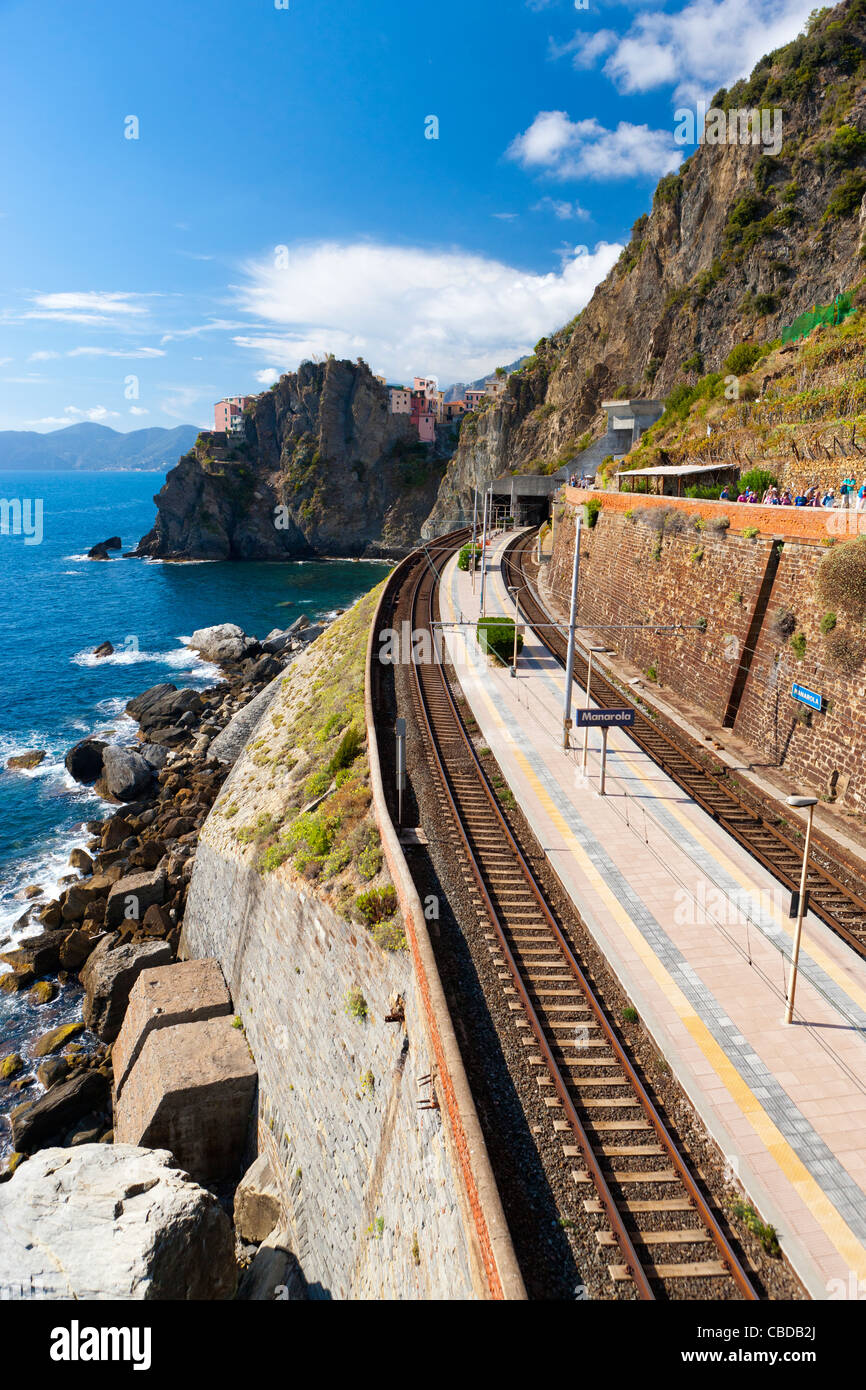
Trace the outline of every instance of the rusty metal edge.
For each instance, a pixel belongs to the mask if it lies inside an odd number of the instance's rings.
[[[434,954],[421,902],[387,807],[380,764],[372,698],[371,680],[375,637],[384,605],[389,599],[396,574],[415,557],[411,555],[398,566],[386,582],[370,624],[365,665],[365,713],[373,805],[385,855],[407,926],[417,983],[426,982],[426,991],[419,988],[431,1056],[443,1055],[465,1142],[470,1170],[468,1174],[459,1156],[461,1146],[448,1105],[442,1108],[447,1120],[450,1156],[460,1176],[464,1200],[464,1223],[475,1252],[477,1267],[487,1270],[483,1298],[526,1301],[527,1295],[459,1047]],[[497,1278],[491,1280],[484,1254],[485,1243],[492,1253]]]

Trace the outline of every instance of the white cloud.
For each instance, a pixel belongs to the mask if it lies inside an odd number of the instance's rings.
[[[258,319],[264,330],[234,338],[235,343],[288,370],[315,354],[335,353],[338,357],[364,357],[375,370],[399,378],[416,372],[435,373],[442,380],[473,379],[497,363],[511,361],[580,310],[617,259],[621,246],[599,243],[593,252],[576,246],[557,271],[544,274],[523,271],[499,261],[460,251],[436,251],[376,244],[328,242],[291,249],[285,269],[275,267],[272,256],[246,265],[247,283],[237,288],[237,303]]]
[[[147,415],[150,412],[145,408],[137,406],[132,406],[129,410],[130,415],[139,416]]]
[[[119,412],[107,410],[104,406],[100,405],[86,409],[82,409],[75,406],[68,406],[64,408],[64,414],[59,417],[43,417],[39,419],[25,422],[32,425],[52,425],[65,426],[82,421],[101,423],[110,418],[119,418]]]
[[[104,348],[82,346],[69,351],[66,356],[74,357],[90,356],[94,357],[131,358],[144,359],[165,357],[166,353],[160,349],[149,347],[143,347],[138,349],[122,350],[116,350]]]
[[[552,58],[558,58],[568,54],[572,54],[572,65],[577,69],[586,69],[592,67],[601,56],[615,47],[618,41],[618,35],[614,30],[602,29],[588,34],[578,31],[570,42],[561,46],[551,42],[550,50]]]
[[[513,212],[498,212],[492,214],[493,218],[504,221],[512,221],[517,219],[518,214]]]
[[[181,330],[177,330],[163,335],[160,340],[161,344],[177,340],[197,337],[205,333],[217,331],[234,331],[246,326],[242,323],[220,318],[215,318],[205,323]]]
[[[188,387],[173,385],[164,389],[168,392],[165,397],[159,404],[160,410],[171,417],[178,419],[186,423],[193,407],[197,401],[201,399],[203,391],[196,387]]]
[[[692,0],[676,13],[655,9],[637,16],[626,34],[618,40],[603,69],[623,93],[642,93],[661,85],[674,85],[674,98],[691,100],[712,95],[715,90],[748,73],[761,56],[790,41],[801,29],[814,6],[814,0]]]
[[[280,368],[272,367],[268,367],[256,372],[255,377],[257,381],[264,386],[270,386],[274,381],[278,379],[281,373]]]
[[[672,130],[651,130],[648,126],[620,122],[614,130],[607,130],[593,117],[574,122],[562,111],[539,112],[527,130],[513,140],[507,155],[527,169],[545,172],[560,180],[583,178],[610,180],[631,177],[656,177],[677,167],[683,153],[674,143]]]
[[[93,324],[116,323],[121,316],[146,314],[146,307],[137,302],[140,296],[125,292],[62,292],[32,295],[31,302],[35,307],[21,314],[22,319]]]
[[[51,350],[44,350],[34,352],[28,357],[28,361],[45,361],[55,359],[61,356],[59,352]]]
[[[590,218],[590,213],[584,209],[576,202],[565,200],[559,200],[546,196],[533,206],[531,210],[540,212],[551,211],[558,220],[580,220]]]

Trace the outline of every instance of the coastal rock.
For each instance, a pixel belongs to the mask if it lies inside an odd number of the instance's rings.
[[[231,1226],[216,1197],[190,1180],[167,1151],[150,1151],[127,1145],[86,1144],[70,1149],[46,1149],[20,1166],[10,1181],[0,1187],[0,1286],[24,1289],[23,1296],[57,1300],[223,1300],[232,1298],[237,1280]]]
[[[73,883],[61,896],[61,917],[63,922],[73,922],[81,920],[92,903],[107,895],[111,888],[111,881],[107,875],[101,874],[88,879]]]
[[[147,968],[169,964],[172,959],[172,951],[167,942],[154,939],[138,942],[121,943],[119,935],[113,934],[104,938],[90,955],[81,973],[81,980],[85,990],[83,1012],[84,1022],[105,1042],[113,1042],[119,1032],[131,990],[141,971]]]
[[[36,976],[53,973],[59,968],[61,941],[59,932],[47,930],[35,936],[23,939],[15,949],[0,954],[0,960],[11,966],[16,973],[29,970]]]
[[[60,949],[60,964],[63,969],[71,973],[78,973],[103,936],[97,934],[90,934],[79,929],[75,929],[64,937]]]
[[[77,869],[84,874],[92,874],[93,870],[93,862],[89,854],[83,848],[77,847],[72,850],[69,859],[69,863],[71,867]]]
[[[144,743],[139,750],[140,754],[149,765],[156,771],[162,770],[166,765],[168,758],[168,747],[152,743]]]
[[[62,921],[62,911],[60,902],[53,900],[40,909],[37,915],[39,921],[45,926],[51,928],[55,928],[60,926]]]
[[[88,552],[88,558],[99,560],[106,560],[111,558],[108,552],[112,550],[118,550],[122,549],[122,542],[120,537],[114,536],[93,546]]]
[[[106,925],[110,928],[116,927],[124,920],[141,920],[150,904],[161,904],[165,900],[166,880],[163,870],[154,868],[150,871],[128,875],[118,878],[109,891],[106,915]]]
[[[306,1283],[299,1263],[290,1246],[290,1234],[284,1226],[271,1231],[262,1243],[241,1278],[237,1296],[240,1301],[272,1301],[276,1298],[287,1301],[306,1300],[308,1296]]]
[[[127,702],[125,710],[132,718],[140,722],[150,707],[166,695],[177,692],[177,687],[171,683],[160,683]]]
[[[242,659],[247,653],[251,641],[239,626],[229,623],[224,623],[207,628],[196,630],[189,639],[188,646],[199,653],[205,660],[218,663],[224,661],[236,661]]]
[[[66,1077],[69,1071],[69,1064],[65,1057],[49,1057],[36,1068],[37,1079],[46,1090]]]
[[[33,750],[23,754],[11,756],[7,761],[6,767],[11,770],[30,770],[39,766],[44,760],[47,755],[43,750]]]
[[[282,1216],[279,1189],[266,1154],[260,1154],[247,1170],[236,1190],[234,1201],[234,1223],[237,1236],[244,1242],[259,1244],[278,1226]]]
[[[107,745],[102,741],[92,738],[85,738],[73,746],[65,756],[65,766],[75,781],[84,784],[94,784],[102,774],[103,760],[103,752]]]
[[[34,1056],[43,1057],[59,1051],[71,1040],[84,1031],[84,1022],[76,1021],[59,1026],[40,1036],[34,1044],[31,1050]]]
[[[114,654],[115,649],[110,641],[105,641],[97,646],[94,650],[93,655],[97,658],[101,659]]]
[[[82,1070],[65,1080],[58,1083],[43,1095],[14,1109],[10,1115],[13,1143],[16,1151],[28,1154],[59,1140],[83,1117],[93,1112],[103,1112],[110,1108],[110,1089],[107,1077],[97,1070]]]
[[[99,783],[114,797],[127,803],[136,800],[150,784],[153,774],[153,768],[138,753],[112,745],[105,747],[103,758],[103,772]]]
[[[21,1054],[13,1053],[6,1056],[0,1064],[0,1080],[5,1081],[9,1081],[19,1074],[23,1070],[24,1064]]]

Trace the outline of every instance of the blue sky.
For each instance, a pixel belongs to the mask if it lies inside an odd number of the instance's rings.
[[[686,5],[562,0],[447,0],[426,12],[389,0],[287,0],[148,0],[147,5],[0,0],[0,42],[5,56],[0,101],[6,174],[0,194],[0,427],[48,430],[89,418],[122,429],[212,421],[212,403],[222,395],[262,390],[278,373],[319,352],[361,357],[394,380],[429,371],[447,385],[507,363],[578,311],[607,272],[661,175],[691,151],[673,144],[673,110],[728,83],[801,28],[813,0],[693,0]]]

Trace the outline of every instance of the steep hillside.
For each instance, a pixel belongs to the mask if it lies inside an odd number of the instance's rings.
[[[747,108],[780,109],[783,145],[776,156],[759,145],[733,143],[701,144],[678,170],[659,181],[649,214],[639,217],[620,260],[577,318],[537,346],[534,357],[512,376],[505,399],[463,422],[459,447],[446,475],[428,529],[472,512],[472,485],[482,485],[504,471],[550,471],[574,457],[601,429],[600,401],[615,396],[667,396],[678,383],[693,383],[705,372],[719,368],[735,344],[772,341],[801,311],[827,302],[859,278],[866,184],[866,0],[850,0],[813,18],[804,35],[760,61],[750,78],[716,94],[711,105],[730,113]]]
[[[707,463],[736,461],[746,469],[754,465],[773,473],[781,484],[795,486],[812,481],[837,487],[841,478],[853,472],[859,478],[866,465],[866,384],[862,372],[866,342],[866,280],[854,294],[855,313],[837,326],[817,326],[806,339],[782,346],[741,345],[733,350],[719,372],[707,374],[692,386],[676,386],[662,416],[620,464],[620,487],[624,484],[623,474],[633,468],[684,462]]]
[[[306,362],[255,399],[246,411],[244,438],[227,441],[223,434],[202,433],[193,448],[169,474],[156,500],[158,515],[153,529],[140,543],[137,554],[163,558],[276,559],[315,555],[365,556],[411,549],[433,503],[446,461],[432,445],[422,445],[408,415],[390,415],[387,392],[363,362],[353,363],[330,358],[323,363]]]

